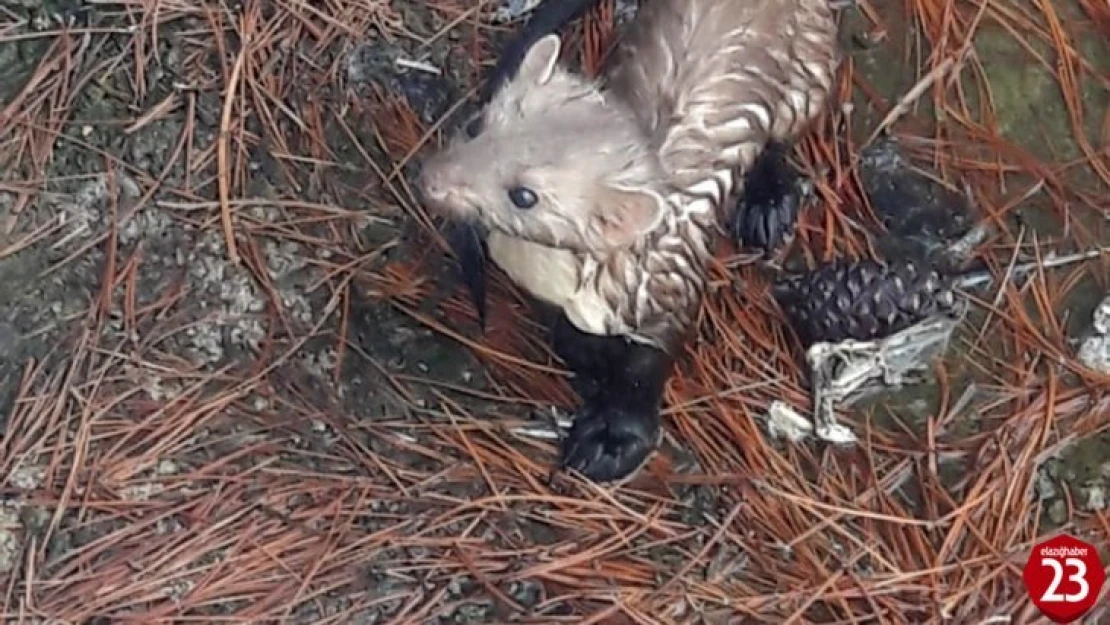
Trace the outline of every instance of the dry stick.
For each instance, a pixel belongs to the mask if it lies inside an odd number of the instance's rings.
[[[711,537],[697,554],[686,563],[682,568],[660,587],[649,595],[644,601],[649,601],[658,597],[668,590],[687,574],[697,563],[702,561],[712,548],[725,534],[745,504],[742,500],[735,505]]]
[[[393,302],[393,305],[412,318],[445,336],[454,340],[474,351],[501,362],[515,365],[540,372],[561,375],[565,373],[562,369],[531,362],[479,343],[436,322],[433,318],[418,312],[413,308],[398,302]]]
[[[218,178],[221,213],[221,220],[228,250],[228,257],[232,265],[238,265],[240,260],[235,241],[230,202],[230,169],[228,149],[232,108],[237,90],[238,85],[250,44],[250,38],[249,33],[244,33],[244,40],[230,75],[222,111],[218,144]]]
[[[960,516],[964,509],[968,509],[983,502],[989,497],[989,493],[976,497],[972,500],[963,504],[959,509],[935,520],[924,520],[898,517],[880,513],[873,513],[858,509],[852,509],[820,502],[787,492],[769,485],[765,482],[760,482],[759,487],[782,499],[789,501],[803,507],[820,510],[826,513],[836,513],[844,516],[860,518],[886,522],[896,525],[914,526],[929,529],[936,528],[948,523]]]
[[[1025,230],[1023,227],[1019,232],[1013,251],[1003,278],[999,283],[992,306],[982,324],[974,342],[978,343],[982,341],[987,331],[987,328],[992,319],[994,314],[993,309],[997,309],[1005,294],[1007,286],[1012,278],[1012,273],[1015,266],[1016,266],[1021,247],[1024,241]]]
[[[130,135],[145,127],[150,123],[159,120],[166,114],[172,111],[181,103],[178,94],[174,92],[152,107],[124,129],[123,134]]]
[[[784,625],[800,622],[806,612],[816,602],[826,596],[826,594],[833,585],[840,581],[847,571],[850,571],[864,556],[868,555],[868,551],[860,551],[846,561],[825,580],[809,597],[804,599],[794,612],[784,620]],[[861,589],[865,594],[867,589]]]
[[[921,97],[929,87],[947,73],[951,67],[956,64],[957,59],[949,57],[935,67],[910,89],[888,113],[868,138],[864,145],[870,144],[892,124],[899,118],[909,111],[912,103]]]
[[[57,531],[62,517],[68,506],[68,500],[74,490],[79,470],[82,463],[82,446],[74,445],[74,459],[57,505],[45,532],[43,536],[43,541],[49,541],[52,535]],[[87,358],[86,350],[91,338],[91,332],[90,328],[85,328],[73,353],[79,358]],[[77,375],[79,365],[77,361],[69,363],[61,389],[71,388]],[[51,411],[54,417],[61,416],[64,408],[64,395],[55,399],[54,404]],[[59,446],[65,437],[59,437]]]
[[[55,216],[33,231],[21,238],[4,247],[0,247],[0,260],[10,257],[45,240],[48,236],[61,230],[65,225],[64,220],[59,217]]]

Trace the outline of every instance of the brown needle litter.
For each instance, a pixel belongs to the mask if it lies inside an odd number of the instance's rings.
[[[474,83],[437,95],[433,81],[481,75],[510,25],[490,23],[494,2],[97,0],[89,8],[52,16],[27,7],[0,7],[0,51],[6,48],[0,126],[0,347],[0,620],[6,623],[428,623],[462,619],[531,623],[935,623],[1034,622],[1020,574],[1032,543],[1060,531],[1110,543],[1105,460],[1110,417],[1106,378],[1075,360],[1073,340],[1110,284],[1106,257],[1008,279],[1011,262],[1104,247],[1110,242],[1107,86],[1107,9],[1097,1],[1064,6],[1043,1],[859,3],[855,28],[885,33],[847,56],[833,105],[793,154],[815,181],[815,201],[802,214],[792,251],[811,262],[876,254],[875,214],[857,173],[861,153],[879,130],[896,135],[913,165],[951,188],[966,189],[993,232],[975,251],[996,280],[934,370],[937,382],[877,395],[837,416],[860,440],[848,449],[769,437],[764,416],[774,400],[805,411],[810,393],[798,346],[768,294],[768,275],[723,244],[698,331],[666,392],[667,444],[635,480],[616,490],[567,479],[545,484],[574,396],[528,301],[500,272],[491,271],[488,330],[481,334],[434,222],[412,193],[405,167],[444,138],[445,119],[427,121],[426,110],[454,111]],[[615,0],[604,1],[570,32],[571,60],[596,73],[619,32]]]

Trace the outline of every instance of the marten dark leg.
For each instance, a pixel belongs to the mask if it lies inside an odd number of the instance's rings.
[[[622,358],[612,362],[612,375],[596,396],[586,401],[576,417],[561,451],[559,468],[573,468],[596,482],[611,482],[626,478],[641,468],[658,444],[661,431],[660,407],[663,389],[670,371],[671,359],[661,350],[643,345],[629,344]]]
[[[658,443],[660,432],[660,407],[663,389],[671,369],[672,358],[660,349],[632,342],[624,337],[591,335],[577,330],[564,317],[555,322],[553,329],[554,348],[580,380],[583,402],[561,451],[559,468],[573,468],[592,480],[603,482],[616,481],[628,476],[641,467]]]
[[[571,324],[566,315],[560,311],[555,313],[551,325],[552,348],[556,355],[563,360],[569,370],[574,374],[570,382],[573,389],[585,400],[589,400],[596,396],[602,388],[608,385],[612,363],[620,360],[627,349],[627,341],[624,337],[595,335],[583,332]]]
[[[732,227],[734,236],[739,248],[761,250],[770,255],[793,238],[801,208],[812,192],[812,182],[800,173],[789,161],[791,145],[781,142],[770,142],[745,176],[742,194],[738,200]]]
[[[446,239],[456,257],[459,267],[460,276],[465,284],[478,317],[479,326],[484,333],[486,329],[487,313],[487,284],[486,261],[488,254],[485,236],[475,224],[467,222],[448,222],[445,232]]]

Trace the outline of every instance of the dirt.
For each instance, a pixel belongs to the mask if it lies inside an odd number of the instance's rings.
[[[0,259],[0,431],[9,432],[25,373],[41,365],[37,383],[46,391],[50,375],[64,374],[87,330],[100,349],[135,355],[104,366],[102,374],[133,380],[147,406],[199,396],[214,399],[270,362],[271,380],[246,390],[231,414],[205,422],[105,486],[97,476],[83,475],[88,491],[130,502],[173,502],[198,496],[174,480],[265,438],[266,449],[231,461],[247,475],[259,466],[327,473],[355,481],[380,476],[365,450],[385,456],[396,470],[441,475],[442,484],[414,486],[414,496],[379,494],[358,523],[360,539],[428,510],[444,510],[446,498],[475,499],[493,494],[484,481],[433,441],[418,449],[390,430],[394,423],[425,424],[444,406],[443,395],[480,415],[492,408],[472,396],[441,390],[446,383],[481,391],[493,384],[472,351],[371,296],[386,283],[366,276],[423,257],[430,244],[397,206],[386,206],[372,172],[344,129],[326,123],[330,152],[342,160],[336,166],[303,167],[292,176],[268,154],[285,149],[255,140],[238,197],[255,200],[236,214],[245,262],[233,265],[218,218],[215,162],[187,170],[176,151],[190,124],[184,103],[130,133],[123,126],[173,94],[183,103],[195,98],[196,124],[189,135],[195,157],[218,141],[223,100],[212,86],[179,84],[221,73],[218,61],[196,57],[189,34],[206,26],[196,15],[161,25],[155,55],[162,63],[146,67],[142,94],[137,92],[129,33],[97,37],[96,53],[80,57],[74,76],[94,75],[75,96],[48,161],[0,162],[0,224],[13,220],[13,232],[0,235],[0,250],[43,227],[58,226],[47,238]],[[108,506],[80,513],[67,506],[52,529],[56,508],[40,502],[57,500],[66,478],[49,466],[54,438],[43,436],[41,443],[17,448],[28,453],[0,487],[0,579],[21,579],[32,540],[50,535],[38,575],[45,578],[73,563],[83,549],[127,526]],[[426,124],[437,120],[462,91],[443,91],[444,82],[419,71],[396,71],[397,57],[433,64],[463,85],[473,75],[466,59],[451,58],[443,44],[426,49],[402,40],[380,46],[370,33],[366,41],[341,40],[318,58],[343,64],[345,86],[309,79],[286,94],[304,112],[308,101],[350,106],[343,90],[379,87],[425,105],[416,112]],[[376,623],[401,610],[406,592],[442,593],[437,604],[457,606],[432,622],[482,622],[504,613],[474,574],[428,575],[390,573],[401,562],[421,562],[449,549],[439,544],[426,548],[381,549],[359,563],[361,588],[386,599],[359,613],[357,622]],[[1047,79],[1008,61],[1013,45],[985,36],[978,51],[997,82],[1002,131],[1016,134],[1033,124],[1045,129],[1054,158],[1077,155],[1057,91]],[[1110,436],[1105,434],[1079,442],[1045,464],[1037,488],[1050,522],[1063,522],[1069,499],[1085,510],[1104,510],[1110,481]],[[116,6],[66,1],[8,0],[0,6],[22,24],[16,32],[35,33],[62,23],[118,28],[129,23]],[[46,36],[0,44],[0,111],[27,82],[50,46]],[[856,52],[859,68],[892,98],[906,91],[908,73],[881,50]],[[884,409],[924,419],[940,400],[936,390],[923,386],[883,398]],[[299,622],[314,622],[354,605],[341,588],[304,601],[289,615]],[[398,247],[361,265],[349,303],[330,305],[340,280],[328,269],[370,254],[388,241]],[[544,544],[551,527],[510,509],[499,516],[505,534],[528,537],[517,545]],[[377,139],[368,109],[352,109],[345,118],[380,166],[389,167],[390,153]],[[416,4],[395,3],[407,29],[430,38],[446,21]],[[528,609],[546,598],[538,580],[525,578],[499,589]],[[309,503],[290,497],[280,511],[260,503],[254,523],[308,516]],[[453,266],[437,252],[419,266],[435,285],[450,284]],[[325,224],[303,225],[311,210],[290,206],[290,200],[346,208]],[[157,535],[182,534],[196,518],[168,513],[157,525]],[[1101,296],[1093,290],[1073,307],[1076,336]],[[197,616],[247,612],[249,605],[230,600],[196,609]],[[158,590],[172,602],[187,596],[197,581],[177,580]],[[692,521],[704,521],[704,490],[691,489]],[[130,608],[106,601],[92,617],[121,618]],[[428,536],[457,536],[466,523],[454,522],[429,531]],[[133,282],[102,297],[104,279],[122,276]],[[877,124],[875,112],[858,108],[856,128]],[[289,150],[320,155],[304,133]],[[449,318],[431,299],[422,309],[435,320]],[[103,298],[102,323],[92,324],[88,310]],[[347,318],[350,343],[340,358],[342,319]],[[682,563],[677,553],[660,546],[656,558]],[[1090,95],[1091,110],[1106,106],[1106,92]],[[260,138],[269,133],[256,118],[247,127]],[[390,378],[399,374],[411,381],[399,390]],[[182,69],[193,62],[204,63],[205,72]],[[224,546],[204,556],[217,562]],[[68,440],[80,430],[74,415]],[[99,461],[115,452],[101,451],[92,457]],[[1046,231],[1058,226],[1042,216]],[[114,253],[105,241],[116,236]]]

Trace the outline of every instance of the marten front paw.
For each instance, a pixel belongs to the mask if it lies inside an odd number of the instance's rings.
[[[603,384],[601,380],[596,377],[577,371],[569,381],[571,387],[585,402],[591,402],[600,396],[603,389]]]
[[[574,469],[595,482],[604,483],[618,481],[630,476],[641,468],[658,445],[661,430],[658,411],[646,412],[594,407],[587,403],[581,412],[576,416],[568,436],[562,447],[559,467]]]
[[[812,193],[813,184],[789,162],[789,147],[784,144],[773,143],[768,145],[745,176],[742,194],[738,201],[732,226],[733,234],[738,246],[743,249],[759,249],[769,256],[793,238],[801,208]]]

